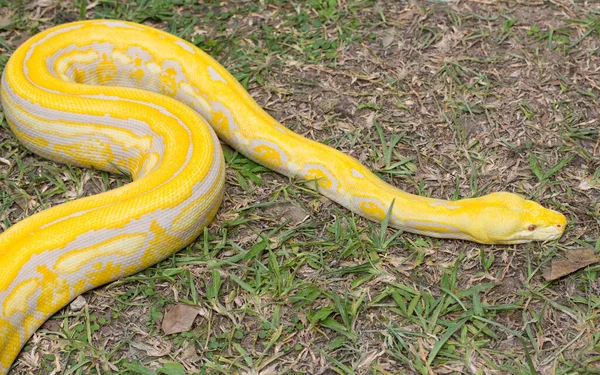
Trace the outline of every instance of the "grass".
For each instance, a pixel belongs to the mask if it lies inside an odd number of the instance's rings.
[[[571,249],[590,247],[600,252],[598,81],[597,67],[600,8],[591,3],[546,2],[542,5],[489,5],[476,1],[450,5],[439,2],[420,3],[411,7],[395,1],[343,0],[201,2],[181,0],[26,2],[0,0],[0,68],[21,40],[48,26],[84,18],[118,18],[154,25],[192,41],[222,62],[265,108],[288,128],[352,154],[388,181],[410,192],[454,200],[500,190],[514,191],[566,214],[570,221],[566,234],[556,243],[509,246],[489,246],[409,235],[363,220],[315,193],[313,188],[270,172],[226,147],[228,193],[216,219],[196,242],[153,268],[85,294],[83,308],[63,308],[34,335],[15,364],[12,374],[304,374],[600,374],[599,289],[596,264],[552,283],[542,279],[542,268]],[[17,143],[2,120],[0,127],[0,230],[51,205],[114,188],[128,181],[116,176],[55,164],[34,156]],[[199,312],[191,331],[165,336],[160,326],[170,306],[178,303],[196,306]]]

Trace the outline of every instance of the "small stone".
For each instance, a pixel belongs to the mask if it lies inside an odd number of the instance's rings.
[[[84,297],[80,296],[76,297],[69,305],[72,311],[76,312],[82,310],[85,306],[87,303],[87,302]]]

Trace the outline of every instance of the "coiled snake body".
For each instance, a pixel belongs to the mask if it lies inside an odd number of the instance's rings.
[[[362,216],[380,222],[394,203],[389,218],[391,226],[415,233],[487,243],[507,244],[560,238],[566,223],[565,216],[507,192],[453,202],[411,195],[388,185],[351,157],[288,130],[264,112],[224,68],[195,46],[170,34],[137,24],[105,19],[66,24],[46,30],[25,42],[13,53],[3,73],[1,87],[2,108],[14,135],[30,150],[51,160],[115,172],[127,171],[134,181],[118,189],[55,206],[17,223],[0,235],[0,374],[6,374],[24,343],[48,317],[84,291],[139,271],[167,257],[195,239],[217,212],[224,191],[224,162],[217,136],[246,156],[281,174],[314,181],[321,193]]]

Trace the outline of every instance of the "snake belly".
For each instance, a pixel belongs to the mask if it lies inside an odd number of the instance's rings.
[[[217,136],[248,157],[279,173],[313,181],[321,193],[366,218],[381,221],[390,210],[390,224],[395,227],[432,236],[464,239],[487,243],[505,241],[500,237],[490,237],[479,214],[499,200],[513,199],[506,195],[451,202],[408,194],[385,183],[354,159],[325,145],[307,139],[285,128],[262,110],[237,81],[217,62],[192,44],[165,32],[139,24],[110,20],[93,20],[66,24],[43,31],[26,41],[13,53],[2,75],[1,96],[4,114],[14,135],[31,151],[54,161],[131,175],[133,182],[105,193],[68,202],[37,213],[17,223],[0,235],[0,374],[6,374],[24,344],[43,322],[77,296],[95,287],[137,272],[168,257],[195,239],[216,214],[224,192],[224,160]],[[557,227],[564,228],[564,217],[560,217]],[[511,237],[506,243],[522,242]]]

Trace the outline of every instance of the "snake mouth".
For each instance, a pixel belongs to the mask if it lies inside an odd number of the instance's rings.
[[[564,232],[564,225],[556,224],[556,225],[543,228],[546,230],[541,231],[541,234],[545,237],[544,242],[547,242],[559,239],[562,235]]]
[[[550,225],[544,227],[536,228],[535,232],[531,233],[531,240],[536,241],[543,241],[544,243],[556,240],[560,238],[564,234],[565,225],[561,223]]]
[[[540,241],[544,243],[550,242],[559,239],[562,235],[565,229],[565,225],[559,223],[542,227],[538,227],[533,231],[527,229],[514,234],[513,236],[504,240],[498,240],[496,243],[508,245],[509,244],[521,244],[530,242],[535,241]]]

